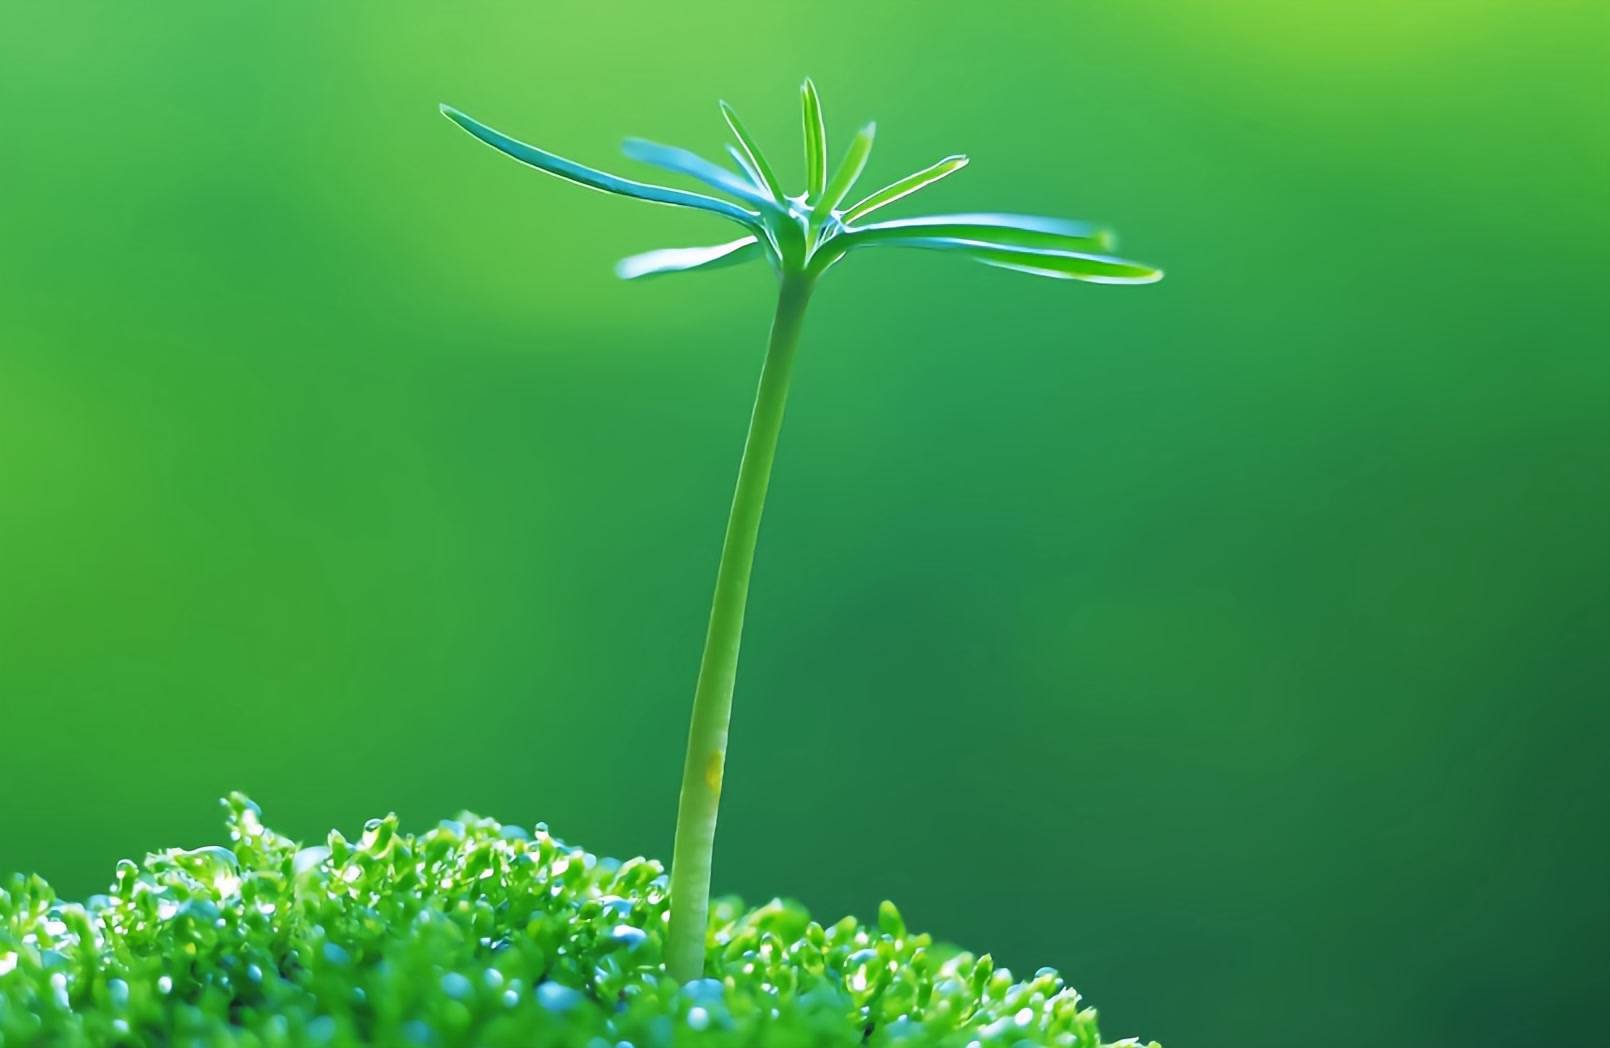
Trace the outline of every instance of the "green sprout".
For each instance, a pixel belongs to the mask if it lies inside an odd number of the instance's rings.
[[[725,267],[764,257],[779,277],[779,294],[725,536],[696,690],[680,797],[670,883],[671,912],[665,962],[672,977],[686,982],[704,974],[713,844],[728,740],[728,728],[753,558],[804,313],[819,278],[849,253],[865,247],[903,247],[953,252],[991,266],[1052,278],[1107,284],[1145,284],[1162,279],[1159,269],[1110,256],[1112,233],[1088,224],[1064,219],[997,213],[953,214],[870,222],[867,217],[965,167],[968,158],[954,154],[846,205],[870,155],[876,125],[868,124],[855,135],[837,169],[830,174],[825,125],[818,93],[809,78],[802,84],[806,192],[787,196],[774,170],[731,106],[722,103],[723,116],[738,143],[728,146],[736,171],[676,147],[630,138],[623,147],[627,156],[695,179],[731,200],[612,176],[511,138],[444,104],[441,112],[476,138],[516,159],[559,178],[604,192],[712,213],[744,228],[745,236],[716,246],[654,250],[621,260],[616,273],[626,279]]]

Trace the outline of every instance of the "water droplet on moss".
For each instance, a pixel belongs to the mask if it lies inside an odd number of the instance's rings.
[[[442,977],[441,983],[443,992],[451,999],[464,999],[470,995],[472,987],[468,978],[457,972],[449,972]]]
[[[694,1002],[706,1004],[719,1002],[723,999],[725,990],[723,984],[720,980],[709,978],[702,978],[687,982],[683,988],[683,993]]]
[[[614,927],[611,931],[609,936],[612,941],[629,949],[634,949],[646,941],[647,933],[642,929],[633,926],[621,924]]]
[[[331,856],[331,847],[318,845],[303,848],[296,852],[293,861],[293,872],[299,875],[315,869]]]
[[[577,1006],[582,1001],[582,994],[575,989],[552,982],[546,982],[537,987],[535,995],[539,1004],[547,1010],[555,1012],[565,1012]]]

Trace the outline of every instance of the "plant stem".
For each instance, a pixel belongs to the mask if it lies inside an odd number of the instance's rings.
[[[669,973],[681,983],[703,977],[713,848],[727,745],[729,721],[752,565],[803,317],[815,282],[808,274],[784,273],[727,526],[696,689],[679,805],[670,882],[670,924],[665,959]]]

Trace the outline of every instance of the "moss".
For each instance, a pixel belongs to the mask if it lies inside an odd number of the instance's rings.
[[[708,978],[680,986],[663,972],[666,879],[657,861],[602,859],[563,843],[539,825],[534,832],[466,815],[415,837],[399,832],[395,816],[369,822],[356,842],[332,831],[326,844],[305,848],[263,826],[257,806],[237,793],[226,800],[230,847],[174,849],[119,863],[110,890],[81,904],[61,902],[38,877],[13,876],[0,891],[0,1045],[303,1045],[355,1043],[593,1048],[671,1045],[1100,1045],[1095,1016],[1050,968],[1023,982],[989,962],[909,932],[894,905],[884,903],[875,925],[817,923],[797,904],[775,901],[751,910],[726,900],[712,908]]]

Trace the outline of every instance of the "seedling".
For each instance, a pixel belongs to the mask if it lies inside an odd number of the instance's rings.
[[[728,146],[733,169],[683,150],[638,139],[628,139],[623,150],[630,157],[695,179],[729,199],[626,179],[591,168],[514,139],[446,105],[441,111],[470,134],[517,160],[562,179],[608,193],[707,212],[744,228],[744,236],[715,246],[656,250],[622,259],[616,272],[625,279],[714,269],[760,259],[768,261],[778,276],[779,294],[725,536],[695,695],[681,789],[670,882],[670,920],[665,959],[670,975],[683,982],[704,974],[713,845],[728,739],[728,727],[754,552],[805,310],[821,276],[854,250],[877,247],[902,247],[951,252],[996,267],[1044,277],[1102,284],[1145,284],[1161,279],[1159,269],[1109,256],[1114,237],[1107,231],[1075,220],[997,213],[939,215],[869,222],[873,214],[964,168],[968,158],[955,154],[847,204],[870,155],[876,126],[868,124],[853,137],[838,167],[830,173],[825,125],[818,92],[808,78],[802,88],[806,191],[792,197],[731,106],[722,103],[722,113],[737,143]]]

